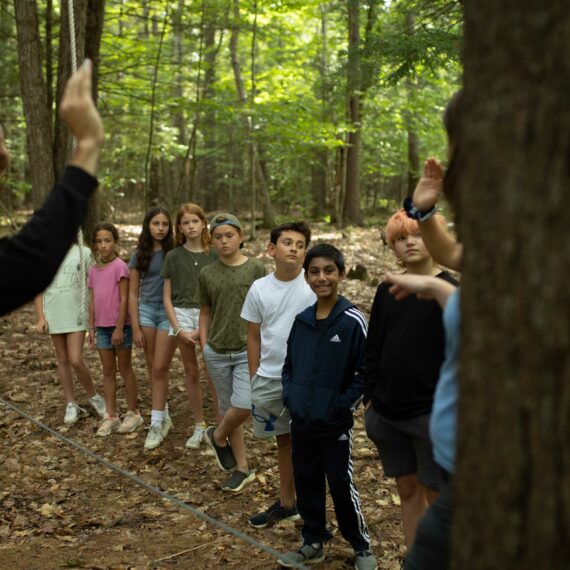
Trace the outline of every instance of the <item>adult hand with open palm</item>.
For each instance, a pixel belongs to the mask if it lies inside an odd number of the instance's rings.
[[[424,164],[423,174],[417,184],[413,194],[413,204],[421,212],[429,211],[439,200],[442,194],[443,186],[444,171],[440,162],[433,158],[428,158]]]

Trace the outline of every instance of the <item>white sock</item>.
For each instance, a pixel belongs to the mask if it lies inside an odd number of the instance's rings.
[[[205,431],[206,427],[207,427],[205,422],[200,422],[202,423],[195,423],[195,431]]]
[[[151,427],[155,425],[157,425],[161,427],[164,421],[165,417],[166,411],[158,410],[152,410],[151,413]]]
[[[168,403],[166,401],[164,410],[165,418],[170,418],[169,411]]]

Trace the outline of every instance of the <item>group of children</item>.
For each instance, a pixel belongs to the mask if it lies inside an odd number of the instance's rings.
[[[419,518],[436,496],[442,476],[432,457],[427,426],[445,343],[438,303],[420,300],[415,295],[397,302],[382,282],[375,297],[370,320],[337,291],[347,271],[342,253],[329,243],[308,248],[312,233],[304,222],[286,223],[272,230],[268,250],[275,262],[275,271],[268,275],[261,261],[241,254],[243,239],[240,221],[232,214],[217,214],[209,223],[199,205],[186,204],[178,211],[174,225],[167,210],[156,208],[146,214],[136,250],[127,266],[117,255],[118,232],[111,223],[98,224],[92,237],[96,262],[89,270],[91,251],[73,246],[52,285],[36,302],[39,331],[51,333],[57,356],[59,373],[67,403],[64,424],[74,424],[85,411],[75,402],[71,369],[75,370],[101,420],[97,436],[132,432],[144,423],[137,406],[137,386],[131,363],[131,344],[144,349],[152,388],[151,424],[144,446],[148,451],[160,445],[172,426],[167,404],[169,366],[176,348],[180,349],[195,428],[185,445],[196,449],[205,439],[221,469],[229,473],[221,488],[238,493],[256,478],[248,465],[243,426],[252,417],[255,437],[276,438],[280,493],[275,503],[248,519],[253,528],[263,528],[278,521],[303,519],[301,549],[284,555],[278,562],[286,567],[323,561],[323,543],[332,537],[326,526],[326,481],[331,492],[340,531],[355,550],[355,569],[364,570],[378,568],[352,475],[353,412],[364,399],[367,434],[377,446],[386,476],[395,477],[401,503],[406,545],[411,545]],[[401,211],[390,218],[386,231],[389,243],[407,273],[434,276],[455,284],[453,278],[436,265],[423,243],[417,223]],[[205,426],[195,346],[201,346],[217,418],[216,426]],[[103,367],[104,400],[96,393],[81,354],[86,329],[90,345],[97,347]],[[128,411],[121,422],[115,404],[117,365],[125,383]],[[82,301],[86,274],[90,302]],[[89,305],[89,317],[82,308]]]

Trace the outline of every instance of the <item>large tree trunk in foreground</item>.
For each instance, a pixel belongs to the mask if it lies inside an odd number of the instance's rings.
[[[461,224],[459,230],[465,245],[462,303],[463,331],[460,375],[459,446],[452,562],[455,569],[548,570],[570,568],[570,393],[570,202],[570,12],[566,1],[542,0],[466,0],[465,54],[464,133],[458,153]]]

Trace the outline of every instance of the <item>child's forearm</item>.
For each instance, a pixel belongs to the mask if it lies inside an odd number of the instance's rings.
[[[260,324],[256,323],[248,322],[247,335],[247,353],[249,374],[251,379],[256,374],[260,364],[261,347]]]
[[[34,299],[34,305],[38,320],[42,320],[45,319],[45,315],[43,309],[43,293],[38,294]]]
[[[121,329],[124,328],[125,322],[127,316],[128,306],[128,281],[126,278],[122,278],[119,283],[120,303],[119,313],[117,321],[115,328]]]
[[[200,344],[203,348],[207,343],[211,318],[210,311],[210,307],[202,305],[200,308],[199,323],[199,333]]]

